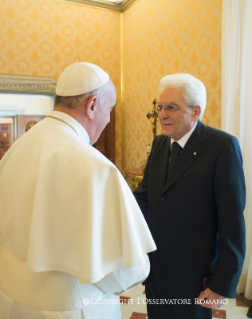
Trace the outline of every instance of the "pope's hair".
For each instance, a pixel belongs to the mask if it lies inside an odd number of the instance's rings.
[[[79,109],[82,102],[89,99],[93,96],[96,96],[99,101],[100,104],[103,104],[106,97],[107,87],[107,83],[101,87],[97,89],[87,93],[79,95],[73,96],[60,96],[56,94],[55,93],[54,100],[54,107],[61,105],[64,107],[75,110]]]

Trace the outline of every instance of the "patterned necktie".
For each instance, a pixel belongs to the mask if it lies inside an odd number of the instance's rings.
[[[181,147],[177,142],[173,142],[172,145],[171,149],[171,153],[168,169],[168,177],[170,176],[171,172],[173,169],[177,160],[182,149]]]

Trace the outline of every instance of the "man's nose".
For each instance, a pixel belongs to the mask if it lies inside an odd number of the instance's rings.
[[[168,117],[168,115],[165,111],[163,107],[161,111],[160,110],[158,115],[159,119],[163,119]]]

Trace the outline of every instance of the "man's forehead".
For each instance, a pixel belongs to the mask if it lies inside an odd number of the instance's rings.
[[[179,101],[184,100],[183,94],[181,89],[179,88],[169,87],[165,87],[160,93],[160,95],[159,100],[162,101],[169,103],[171,102],[175,102],[179,100]]]

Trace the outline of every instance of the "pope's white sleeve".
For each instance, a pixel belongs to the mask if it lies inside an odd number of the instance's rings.
[[[139,266],[128,268],[123,267],[112,272],[107,275],[102,279],[94,284],[103,291],[107,293],[113,293],[117,295],[121,295],[121,294],[137,285],[142,282],[146,279],[149,273],[150,269],[150,265],[148,255],[146,255],[146,262]]]

